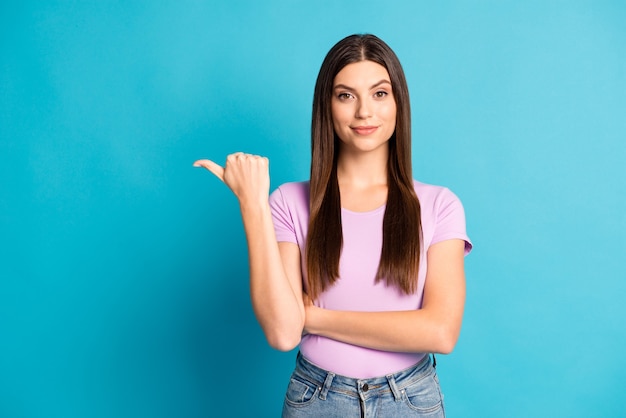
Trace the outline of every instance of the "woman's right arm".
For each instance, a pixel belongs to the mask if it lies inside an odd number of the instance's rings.
[[[233,192],[239,201],[244,228],[247,239],[249,256],[251,300],[256,317],[262,328],[269,343],[273,348],[283,351],[291,350],[299,344],[304,326],[304,307],[302,297],[302,283],[299,246],[292,243],[277,243],[269,203],[269,163],[267,158],[241,153],[228,155],[225,168],[209,160],[198,160],[193,165],[206,168],[223,181]]]

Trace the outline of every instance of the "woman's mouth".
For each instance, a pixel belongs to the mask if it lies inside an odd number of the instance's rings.
[[[355,127],[351,127],[351,129],[355,132],[360,135],[369,135],[375,132],[378,128],[377,126],[357,126]]]

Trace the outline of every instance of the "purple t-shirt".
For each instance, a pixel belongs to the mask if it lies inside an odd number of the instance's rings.
[[[354,212],[342,208],[343,244],[339,267],[339,278],[332,286],[323,292],[315,303],[324,309],[351,311],[401,311],[421,308],[427,265],[426,253],[431,245],[449,239],[461,239],[465,241],[465,254],[469,253],[473,246],[466,234],[464,210],[459,199],[447,188],[430,185],[414,181],[414,185],[421,207],[423,241],[418,278],[418,291],[414,294],[406,295],[395,287],[387,287],[383,281],[375,283],[382,246],[382,226],[385,206],[366,212]],[[300,349],[304,357],[315,364],[336,374],[357,378],[368,378],[386,375],[412,366],[424,357],[426,353],[404,353],[380,351],[353,345],[316,335],[305,335],[300,344]],[[309,217],[309,182],[283,184],[270,195],[270,202],[277,241],[296,243],[300,249],[304,286],[306,290],[305,246]]]

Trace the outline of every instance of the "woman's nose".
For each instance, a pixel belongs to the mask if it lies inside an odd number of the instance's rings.
[[[367,99],[362,99],[357,102],[356,115],[356,117],[360,119],[365,119],[371,116],[372,116],[371,104],[369,103]]]

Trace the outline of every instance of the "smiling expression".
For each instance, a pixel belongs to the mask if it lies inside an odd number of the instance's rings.
[[[396,123],[396,106],[389,75],[385,67],[372,61],[366,60],[346,65],[335,77],[333,87],[333,94],[331,107],[334,129],[341,141],[341,149],[348,151],[370,151],[381,149],[387,150],[388,141],[395,131]]]

